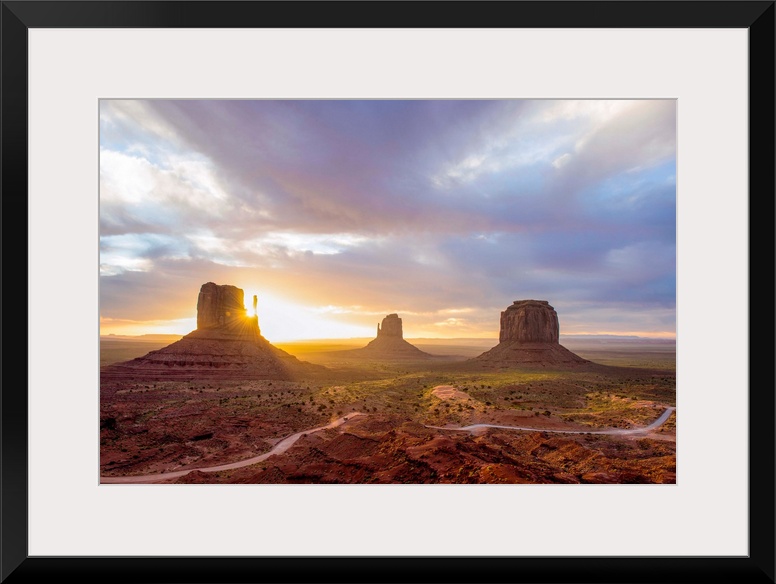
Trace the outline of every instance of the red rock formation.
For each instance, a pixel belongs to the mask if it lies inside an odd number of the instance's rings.
[[[397,314],[389,314],[382,320],[382,326],[378,323],[377,336],[380,337],[394,337],[403,338],[402,321]]]
[[[214,473],[192,473],[174,481],[178,483],[213,483],[294,484],[352,483],[413,484],[494,484],[635,483],[676,483],[675,443],[659,440],[621,441],[604,437],[589,439],[580,436],[544,434],[540,432],[514,432],[496,429],[477,435],[465,433],[435,433],[415,422],[403,422],[379,414],[356,418],[342,429],[326,434],[310,434],[300,439],[287,451],[270,459],[261,466],[249,466],[236,470],[225,478]]]
[[[559,323],[556,311],[546,300],[518,300],[501,313],[499,341],[497,346],[475,358],[479,361],[504,366],[519,364],[544,366],[560,364],[575,365],[583,364],[588,362],[559,344]]]
[[[433,356],[419,349],[403,339],[402,319],[396,314],[389,314],[383,319],[382,324],[377,324],[377,337],[371,341],[363,348],[344,352],[349,356],[359,358],[388,359],[426,359],[433,358]]]
[[[528,300],[516,301],[504,311],[501,314],[499,342],[507,341],[549,343],[559,343],[559,324],[557,314],[553,307],[546,301]]]
[[[293,356],[274,346],[261,335],[257,315],[249,316],[243,304],[244,294],[242,289],[229,285],[219,285],[209,282],[202,286],[198,298],[197,329],[171,345],[133,360],[108,366],[101,370],[101,377],[105,379],[123,378],[150,379],[193,379],[210,378],[251,379],[291,379],[301,374],[326,368],[299,361]],[[253,307],[257,306],[257,296],[253,297]]]
[[[236,320],[242,319],[246,317],[247,312],[244,306],[244,290],[231,285],[219,285],[209,282],[201,286],[198,298],[197,307],[197,328],[201,329],[222,326]]]

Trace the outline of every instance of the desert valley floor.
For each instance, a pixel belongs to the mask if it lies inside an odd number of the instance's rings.
[[[563,345],[590,362],[573,366],[503,366],[499,363],[470,360],[497,343],[489,340],[418,340],[411,340],[425,358],[380,359],[347,351],[365,344],[359,340],[276,344],[300,360],[324,367],[309,367],[293,380],[229,379],[199,375],[191,378],[115,377],[103,374],[100,390],[100,474],[102,483],[674,483],[676,479],[675,347],[673,342],[639,339],[560,339]],[[167,345],[171,339],[148,340],[104,337],[101,342],[101,366],[139,357]]]

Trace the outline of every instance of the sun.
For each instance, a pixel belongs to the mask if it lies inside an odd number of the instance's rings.
[[[358,337],[366,337],[373,333],[371,328],[323,317],[316,307],[296,303],[279,294],[245,286],[245,296],[246,316],[251,317],[258,313],[258,324],[263,336],[272,342],[280,341],[284,342],[299,340]],[[255,294],[257,298],[257,311],[253,311],[253,298]]]

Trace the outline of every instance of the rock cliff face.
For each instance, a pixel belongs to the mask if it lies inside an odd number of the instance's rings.
[[[244,290],[231,285],[219,285],[209,282],[201,286],[197,303],[197,328],[201,329],[222,326],[238,319],[245,318],[247,313],[244,304]]]
[[[377,335],[379,337],[392,337],[403,338],[402,319],[396,314],[389,314],[382,320],[382,325],[378,324]]]
[[[559,321],[555,309],[545,300],[518,300],[501,313],[499,340],[499,344],[495,347],[475,358],[475,360],[494,366],[505,367],[513,365],[546,366],[561,365],[574,366],[589,363],[559,344]]]
[[[197,304],[197,329],[193,331],[175,343],[136,359],[106,367],[101,370],[101,377],[105,379],[192,379],[215,378],[244,379],[291,379],[326,368],[299,361],[293,356],[274,346],[261,335],[257,316],[248,316],[244,304],[244,293],[242,289],[229,285],[219,285],[209,282],[201,286]],[[257,297],[253,296],[254,312],[257,305]]]
[[[518,300],[501,313],[499,341],[535,342],[542,343],[559,343],[559,323],[556,311],[547,301],[527,300]]]

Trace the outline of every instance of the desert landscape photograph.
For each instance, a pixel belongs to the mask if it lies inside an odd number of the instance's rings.
[[[100,484],[676,484],[676,102],[672,100],[105,100],[100,101],[99,417],[94,426],[100,446]]]

